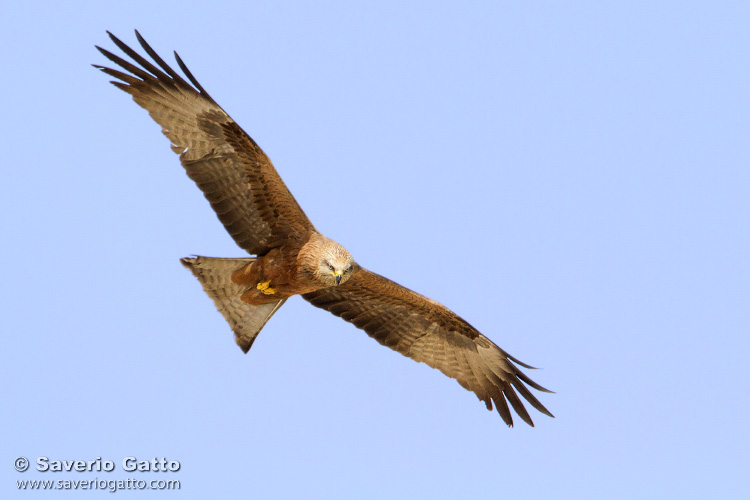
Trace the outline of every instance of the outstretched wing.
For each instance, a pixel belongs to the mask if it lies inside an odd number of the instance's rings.
[[[174,57],[190,83],[163,61],[136,31],[136,35],[145,52],[154,60],[156,66],[108,32],[111,39],[136,65],[98,46],[98,51],[127,72],[95,65],[98,69],[119,80],[110,82],[131,95],[137,104],[146,109],[172,143],[172,149],[180,155],[180,160],[189,177],[195,181],[230,234],[239,246],[252,254],[261,255],[289,239],[305,239],[314,228],[276,171],[270,160],[252,138],[240,128],[208,94],[197,81],[176,53]]]
[[[507,401],[524,421],[533,427],[533,423],[516,391],[535,408],[546,415],[553,416],[536,398],[523,383],[543,392],[550,392],[534,382],[512,363],[531,368],[508,354],[475,329],[470,324],[442,305],[374,273],[361,268],[343,285],[305,294],[303,298],[315,306],[326,310],[363,330],[380,343],[416,361],[424,363],[457,380],[462,387],[473,392],[492,410],[493,404],[507,425],[512,426],[513,422]]]

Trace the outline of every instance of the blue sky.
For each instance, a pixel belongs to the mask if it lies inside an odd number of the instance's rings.
[[[17,473],[10,465],[17,456],[70,460],[111,459],[119,468],[104,479],[179,478],[182,490],[153,495],[193,498],[739,498],[747,496],[750,324],[750,142],[750,7],[738,3],[604,2],[477,2],[473,5],[444,2],[130,2],[16,2],[4,6],[0,22],[3,103],[2,140],[3,324],[0,477],[4,499],[36,496],[16,489],[16,479],[93,479],[97,473]],[[539,397],[557,418],[533,414],[537,427],[508,427],[455,382],[384,348],[350,325],[295,298],[269,322],[247,356],[236,347],[226,323],[178,259],[186,255],[242,256],[147,114],[88,64],[105,62],[93,45],[113,49],[105,29],[134,45],[136,27],[166,60],[176,49],[205,88],[262,146],[316,227],[348,248],[361,264],[447,305],[517,358],[542,368],[532,378],[557,393]],[[183,468],[173,475],[121,472],[118,464],[125,457],[179,459]],[[152,493],[120,491],[117,498],[141,497]]]

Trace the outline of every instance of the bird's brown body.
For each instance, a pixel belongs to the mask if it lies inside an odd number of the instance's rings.
[[[418,362],[423,362],[457,381],[464,388],[475,393],[491,410],[494,405],[506,424],[513,425],[509,404],[526,423],[534,425],[518,393],[540,412],[552,416],[526,386],[549,392],[526,376],[516,365],[531,368],[510,355],[445,306],[359,266],[342,246],[325,237],[316,230],[287,188],[268,157],[249,135],[214,101],[193,76],[175,52],[177,62],[189,82],[167,64],[136,32],[139,41],[153,63],[110,34],[111,39],[134,63],[103,49],[98,50],[125,71],[95,66],[118,80],[112,83],[132,96],[162,128],[190,178],[195,181],[238,246],[256,257],[227,259],[203,257],[185,258],[181,262],[192,271],[234,331],[236,342],[247,353],[264,325],[289,297],[296,295],[360,328],[380,343]]]

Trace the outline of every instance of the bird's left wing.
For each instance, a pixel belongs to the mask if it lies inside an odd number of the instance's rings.
[[[523,383],[543,392],[550,392],[534,382],[514,364],[532,368],[509,355],[457,315],[442,305],[372,272],[359,268],[347,282],[339,286],[304,294],[303,298],[315,306],[326,310],[363,330],[380,343],[418,362],[422,362],[457,380],[462,387],[473,392],[492,410],[492,402],[507,425],[512,426],[513,422],[507,401],[524,421],[533,426],[533,422],[516,392],[520,393],[534,408],[547,415],[553,416],[536,398]]]
[[[136,103],[146,109],[172,143],[172,150],[180,155],[180,160],[188,175],[201,189],[224,226],[239,246],[252,254],[262,255],[272,248],[295,238],[304,241],[314,228],[278,174],[269,158],[255,142],[208,94],[193,76],[175,52],[176,60],[189,82],[167,64],[136,31],[137,37],[142,47],[151,58],[151,62],[110,33],[110,38],[133,62],[98,47],[99,51],[124,71],[93,65],[118,80],[112,83],[132,96]]]

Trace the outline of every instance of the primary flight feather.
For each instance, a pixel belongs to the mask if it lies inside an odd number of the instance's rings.
[[[181,259],[182,264],[191,270],[232,328],[238,345],[247,353],[263,326],[290,296],[299,295],[315,306],[326,310],[361,329],[380,343],[408,357],[437,369],[477,395],[490,410],[495,407],[506,424],[512,426],[513,420],[508,404],[529,425],[534,425],[518,394],[540,412],[553,416],[526,387],[550,392],[534,382],[515,365],[532,368],[511,356],[446,307],[359,266],[345,248],[318,232],[304,213],[261,148],[204,90],[175,52],[175,58],[186,79],[168,65],[136,31],[138,41],[153,63],[108,32],[111,39],[133,62],[97,46],[98,51],[122,69],[94,66],[116,79],[113,84],[131,95],[162,128],[190,178],[194,180],[235,242],[254,257],[233,259],[198,257]]]

